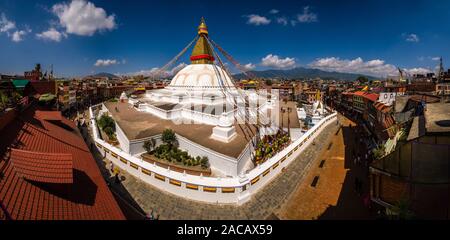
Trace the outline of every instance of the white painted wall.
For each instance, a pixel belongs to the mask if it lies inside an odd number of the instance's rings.
[[[286,148],[267,161],[245,174],[229,178],[223,178],[203,177],[184,174],[168,170],[146,162],[110,145],[99,138],[97,129],[94,118],[91,119],[94,141],[102,147],[97,146],[100,152],[104,154],[104,148],[108,149],[110,153],[106,153],[106,157],[110,160],[117,166],[139,179],[163,191],[169,192],[178,196],[194,200],[212,203],[227,203],[242,204],[251,199],[251,196],[263,188],[269,182],[279,174],[281,173],[283,168],[286,167],[297,158],[300,153],[318,136],[325,127],[337,119],[335,112],[320,121],[320,123],[316,125]],[[203,187],[215,187],[217,191],[213,193],[203,191]],[[190,184],[198,186],[199,190],[193,190],[186,188],[186,184]],[[221,189],[234,188],[235,193],[224,193]],[[181,186],[172,185],[169,179],[180,182]],[[156,175],[164,177],[166,181],[162,181],[155,178]],[[142,168],[151,172],[150,176],[143,173]],[[127,164],[120,161],[119,157],[127,160]],[[130,164],[135,164],[138,169],[133,168]],[[118,154],[115,158],[111,153]],[[92,108],[90,108],[90,115],[92,116]],[[245,191],[242,190],[245,186]]]

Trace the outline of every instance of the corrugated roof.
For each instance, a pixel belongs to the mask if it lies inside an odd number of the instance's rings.
[[[60,126],[56,123],[35,117],[34,107],[30,107],[0,132],[0,176],[0,199],[13,219],[34,220],[105,220],[124,219],[124,216],[101,174],[93,157],[80,135],[76,132]],[[62,153],[71,154],[73,163],[73,184],[60,184],[36,182],[25,179],[16,171],[7,148],[12,148],[46,154],[57,154]],[[61,122],[69,121],[63,117]]]
[[[375,104],[374,102],[374,107],[379,111],[383,112],[384,113],[388,113],[390,111],[391,107],[384,104],[385,103],[380,102],[376,102]]]
[[[25,87],[29,82],[29,80],[17,79],[16,80],[12,80],[13,85],[17,88],[25,88]]]

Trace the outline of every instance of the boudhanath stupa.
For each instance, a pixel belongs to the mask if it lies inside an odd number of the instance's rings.
[[[208,28],[203,17],[197,30],[197,38],[190,57],[190,64],[186,66],[175,75],[168,86],[163,89],[147,90],[145,94],[130,98],[124,103],[120,101],[116,103],[107,102],[101,111],[109,113],[117,123],[117,132],[120,148],[125,152],[133,156],[138,156],[144,152],[143,142],[151,138],[158,140],[164,129],[171,129],[176,133],[181,149],[188,151],[192,156],[207,156],[214,175],[219,176],[236,176],[254,167],[252,160],[255,138],[267,134],[274,134],[282,126],[289,129],[293,139],[298,138],[301,133],[300,125],[296,110],[286,113],[284,118],[279,118],[280,108],[289,106],[278,99],[277,94],[265,95],[252,91],[237,89],[229,72],[220,60],[211,43],[209,37]],[[294,110],[296,105],[291,105]]]

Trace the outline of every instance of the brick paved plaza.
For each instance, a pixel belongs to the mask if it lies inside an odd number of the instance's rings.
[[[339,119],[343,127],[330,136],[328,141],[322,143],[325,147],[317,153],[317,157],[304,179],[294,193],[289,201],[275,214],[281,219],[302,219],[306,220],[315,219],[370,219],[370,213],[363,203],[362,198],[364,194],[358,195],[354,187],[354,180],[356,176],[363,181],[363,193],[368,193],[367,173],[363,164],[354,164],[350,151],[357,146],[358,138],[354,133],[355,124],[346,118],[341,117]],[[316,176],[319,179],[315,187],[310,186]],[[365,150],[361,145],[357,150],[362,154]],[[348,127],[352,124],[352,128]]]

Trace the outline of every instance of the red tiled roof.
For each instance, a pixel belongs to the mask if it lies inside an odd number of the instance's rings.
[[[355,95],[362,96],[366,93],[361,91],[357,91],[353,93]]]
[[[379,96],[379,94],[373,93],[367,93],[369,94],[365,94],[364,97],[369,100],[373,102],[376,102],[378,100]]]
[[[0,132],[0,200],[4,205],[8,213],[13,219],[36,220],[79,220],[124,219],[124,215],[106,184],[92,155],[80,135],[75,131],[70,131],[54,122],[40,119],[36,117],[34,107],[30,107]],[[46,153],[63,153],[72,155],[73,167],[73,184],[60,184],[36,182],[25,179],[16,171],[11,158],[7,148],[14,148],[27,151]]]
[[[10,159],[14,169],[18,175],[28,180],[47,183],[73,183],[73,170],[72,156],[71,154],[53,153],[41,153],[16,149],[12,149]]]
[[[384,104],[380,102],[376,102],[375,104],[374,102],[374,107],[379,111],[385,113],[389,112],[391,108],[391,106],[387,106]]]

